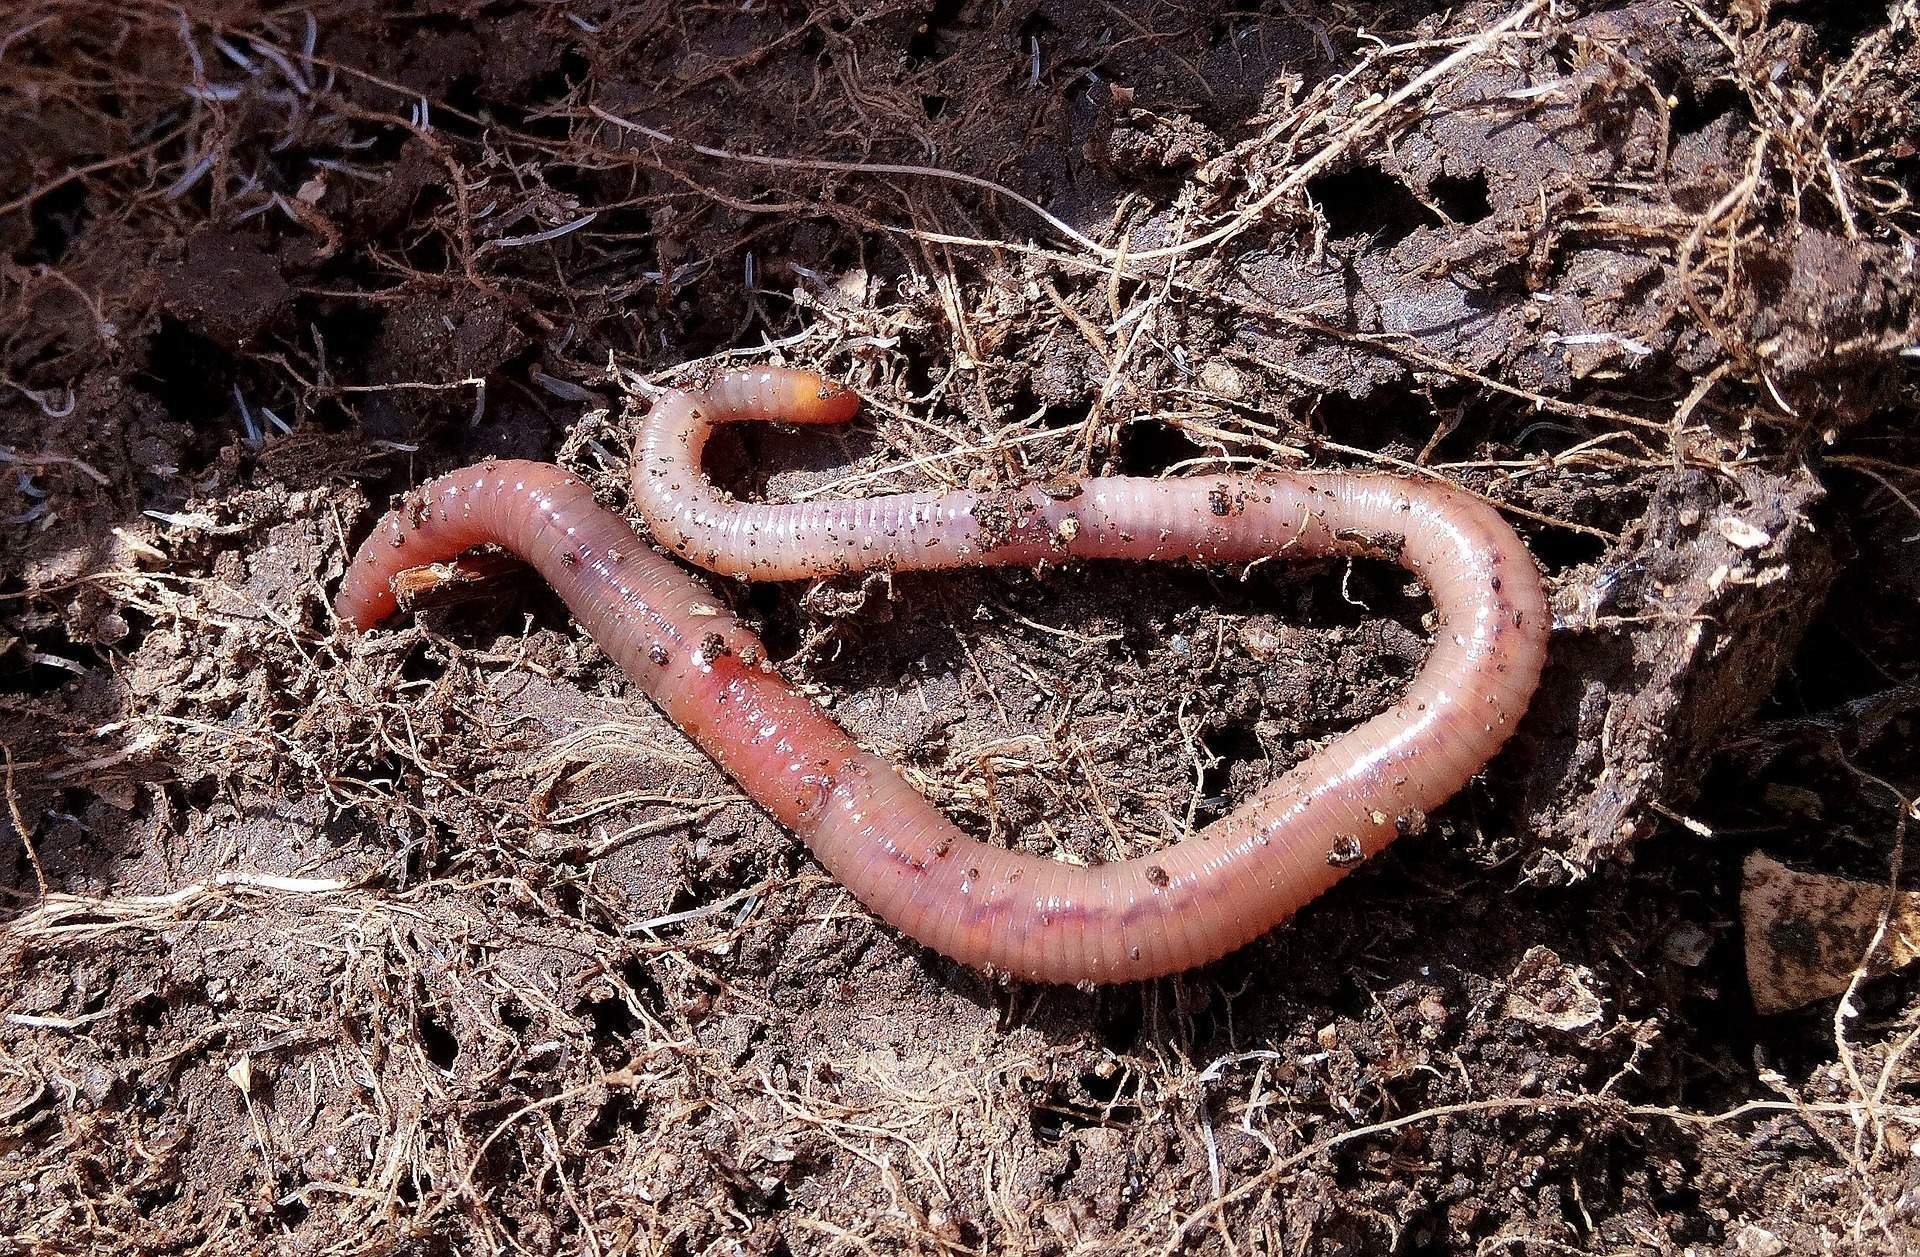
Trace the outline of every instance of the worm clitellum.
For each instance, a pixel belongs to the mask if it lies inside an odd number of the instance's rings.
[[[1172,479],[1096,478],[997,493],[910,494],[794,505],[737,504],[717,493],[698,465],[713,424],[735,420],[844,423],[858,406],[853,394],[805,371],[769,370],[720,374],[704,390],[672,392],[654,406],[633,461],[637,504],[659,540],[695,563],[742,577],[788,580],[881,568],[908,570],[1075,559],[1249,561],[1268,556],[1357,556],[1396,561],[1426,583],[1438,622],[1434,649],[1399,701],[1318,752],[1191,837],[1150,855],[1086,868],[989,845],[967,836],[774,671],[759,640],[700,583],[644,542],[574,476],[544,463],[492,461],[449,474],[418,489],[380,521],[351,564],[335,606],[348,627],[364,630],[393,613],[392,577],[483,543],[499,544],[534,565],[624,672],[762,806],[802,838],[824,866],[873,912],[922,943],[966,963],[1048,982],[1115,982],[1171,973],[1215,959],[1272,929],[1457,791],[1503,744],[1532,697],[1543,662],[1549,623],[1538,568],[1520,540],[1486,503],[1435,483],[1374,474],[1293,473]]]

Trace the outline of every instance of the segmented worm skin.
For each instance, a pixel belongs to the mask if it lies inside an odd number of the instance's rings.
[[[1222,956],[1275,927],[1456,792],[1502,745],[1532,697],[1544,658],[1548,619],[1538,568],[1518,538],[1487,504],[1437,484],[1374,474],[1282,474],[1175,479],[1101,478],[994,494],[910,494],[785,506],[732,503],[715,490],[698,465],[713,424],[736,420],[843,423],[858,407],[854,395],[807,372],[771,370],[721,374],[702,390],[668,393],[645,422],[634,461],[637,504],[658,539],[696,563],[735,575],[780,581],[875,569],[926,569],[1087,558],[1237,562],[1272,556],[1363,556],[1398,561],[1428,586],[1439,622],[1431,654],[1398,703],[1326,747],[1190,838],[1151,855],[1084,868],[972,840],[773,671],[760,642],[687,573],[643,543],[575,478],[550,465],[497,461],[453,473],[418,490],[381,521],[352,563],[336,605],[343,622],[363,630],[391,613],[393,575],[489,541],[532,562],[626,673],[754,799],[806,841],[822,864],[873,912],[928,946],[969,964],[1048,982],[1117,982],[1176,972]]]

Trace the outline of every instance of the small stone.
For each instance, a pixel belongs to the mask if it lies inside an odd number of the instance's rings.
[[[1243,650],[1252,658],[1260,662],[1270,662],[1279,656],[1283,648],[1284,634],[1281,626],[1277,620],[1269,616],[1260,615],[1251,617],[1239,624],[1235,631],[1236,638]]]
[[[1245,375],[1235,366],[1221,358],[1209,358],[1202,365],[1199,372],[1199,379],[1203,388],[1217,396],[1232,400],[1244,400],[1249,394]]]
[[[1733,516],[1723,516],[1716,521],[1716,529],[1727,541],[1744,550],[1760,549],[1772,540],[1771,534],[1749,522]]]
[[[1704,962],[1712,946],[1713,938],[1693,922],[1682,922],[1669,933],[1663,944],[1663,952],[1673,962],[1687,968],[1695,968]]]
[[[1332,867],[1347,868],[1356,865],[1364,859],[1364,850],[1357,835],[1343,834],[1336,837],[1326,857],[1326,862]]]
[[[1734,1235],[1734,1251],[1742,1257],[1778,1257],[1787,1251],[1786,1243],[1770,1231],[1755,1224],[1749,1223],[1742,1226]]]
[[[1846,992],[1879,930],[1883,909],[1888,913],[1885,934],[1871,959],[1871,974],[1901,969],[1920,957],[1920,891],[1898,891],[1889,907],[1885,884],[1796,871],[1757,851],[1744,864],[1741,902],[1748,978],[1756,1010],[1764,1014],[1782,1012]]]

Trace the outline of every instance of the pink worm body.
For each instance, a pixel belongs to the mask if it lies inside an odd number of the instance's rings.
[[[902,570],[1087,558],[1240,562],[1275,554],[1395,559],[1427,584],[1440,622],[1433,652],[1400,700],[1279,778],[1202,831],[1156,854],[1086,868],[988,845],[967,836],[774,671],[759,640],[686,572],[647,546],[576,478],[548,464],[492,461],[432,481],[387,514],[353,560],[336,603],[343,622],[364,630],[393,612],[392,576],[489,541],[519,554],[552,583],[584,626],[643,690],[751,796],[806,842],[823,865],[876,914],[930,947],[969,964],[1049,982],[1118,982],[1174,972],[1218,958],[1272,929],[1457,791],[1501,747],[1532,696],[1544,658],[1548,620],[1538,569],[1519,539],[1487,504],[1439,485],[1373,474],[1282,474],[1155,480],[1115,476],[997,494],[911,494],[788,506],[738,504],[722,498],[699,468],[712,425],[739,419],[831,424],[851,418],[857,399],[809,372],[773,370],[722,374],[704,390],[669,393],[648,416],[634,460],[637,503],[658,539],[696,562],[734,575],[790,580],[883,567]]]

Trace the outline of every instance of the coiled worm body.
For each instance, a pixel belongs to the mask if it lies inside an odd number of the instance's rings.
[[[1090,479],[998,493],[908,494],[794,505],[747,505],[724,499],[698,466],[713,424],[732,421],[845,422],[858,405],[852,394],[805,371],[772,370],[724,373],[702,390],[668,393],[646,418],[634,460],[636,503],[658,540],[695,563],[736,576],[789,580],[882,568],[909,570],[1075,559],[1249,561],[1269,556],[1360,556],[1397,561],[1428,586],[1438,626],[1431,655],[1396,704],[1347,733],[1194,835],[1152,855],[1083,868],[969,838],[773,670],[762,645],[704,586],[641,540],[576,478],[548,464],[494,461],[452,473],[414,491],[380,522],[352,561],[335,606],[346,625],[363,631],[393,612],[392,577],[483,543],[500,544],[534,565],[622,669],[755,800],[807,843],[821,863],[873,912],[922,943],[964,962],[1046,982],[1121,982],[1179,971],[1214,959],[1269,931],[1454,794],[1504,743],[1532,697],[1543,664],[1549,621],[1538,569],[1522,542],[1488,504],[1437,483],[1350,473]]]

